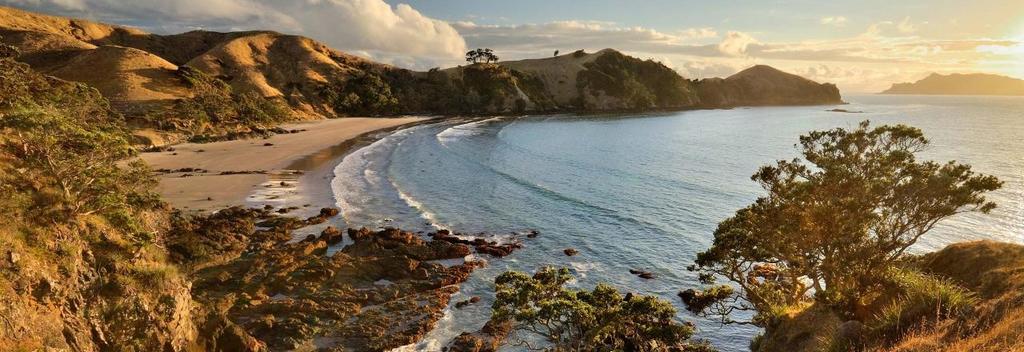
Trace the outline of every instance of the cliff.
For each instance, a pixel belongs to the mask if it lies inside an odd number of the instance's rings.
[[[943,75],[934,73],[914,83],[900,83],[894,84],[881,94],[908,94],[931,95],[990,95],[1013,96],[1024,96],[1024,80],[1003,76],[988,74],[955,74]]]

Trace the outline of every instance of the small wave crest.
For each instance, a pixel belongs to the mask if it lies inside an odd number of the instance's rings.
[[[397,192],[400,198],[410,207],[417,211],[422,219],[426,220],[431,226],[438,230],[443,230],[448,228],[438,222],[435,214],[427,209],[423,204],[403,191],[392,181],[392,185]]]
[[[505,118],[503,117],[493,117],[495,118],[486,119],[452,126],[438,133],[435,137],[441,145],[446,146],[448,142],[457,140],[467,136],[479,135],[485,133],[486,129],[482,128],[487,124]]]

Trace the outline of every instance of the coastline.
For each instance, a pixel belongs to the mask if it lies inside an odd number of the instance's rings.
[[[141,154],[140,158],[156,170],[163,170],[158,174],[159,184],[157,190],[166,201],[176,208],[189,211],[209,212],[233,206],[271,204],[277,207],[302,207],[308,204],[322,205],[334,197],[328,194],[323,198],[309,185],[314,179],[329,178],[327,163],[342,156],[353,147],[376,135],[432,120],[426,117],[399,117],[395,118],[343,118],[284,124],[283,128],[302,132],[276,135],[263,139],[246,139],[209,143],[186,143],[173,146],[173,150]]]

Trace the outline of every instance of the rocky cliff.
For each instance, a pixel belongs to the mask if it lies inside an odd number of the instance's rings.
[[[1024,96],[1024,80],[1003,76],[988,74],[955,74],[943,75],[934,73],[914,83],[900,83],[894,84],[881,94],[909,94],[932,95],[992,95],[1015,96]]]

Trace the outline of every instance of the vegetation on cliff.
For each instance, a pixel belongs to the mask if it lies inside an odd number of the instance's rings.
[[[674,70],[652,60],[642,60],[625,55],[617,51],[606,51],[593,61],[585,64],[586,69],[578,73],[576,85],[579,92],[579,100],[578,107],[585,110],[631,110],[683,108],[697,106],[699,102],[690,82],[682,77]],[[614,98],[615,102],[602,102],[601,97],[596,95],[604,95]]]
[[[718,277],[729,282],[703,291],[688,290],[679,294],[692,312],[720,318],[722,322],[752,324],[766,328],[766,334],[752,343],[754,351],[815,350],[825,344],[831,351],[885,347],[904,339],[909,332],[941,322],[969,318],[977,301],[971,292],[948,278],[922,273],[907,250],[944,218],[967,212],[988,212],[996,206],[983,196],[1003,184],[993,176],[975,174],[968,165],[956,163],[917,162],[915,155],[929,144],[919,129],[900,125],[871,128],[866,121],[854,130],[838,129],[812,132],[800,138],[803,158],[763,167],[751,178],[761,184],[767,194],[718,225],[712,247],[698,255],[695,266],[704,284],[713,284]],[[749,311],[756,313],[751,321],[734,321],[732,312]],[[808,335],[815,325],[831,326]]]
[[[120,164],[121,160],[133,154],[122,119],[95,89],[39,75],[25,65],[3,57],[0,61],[0,191],[0,205],[5,215],[0,221],[0,247],[5,260],[0,265],[0,318],[0,350],[37,350],[46,347],[82,350],[100,349],[134,351],[181,349],[196,335],[190,317],[192,307],[186,280],[167,258],[158,241],[162,206],[151,190],[153,183],[145,166],[139,163]]]

